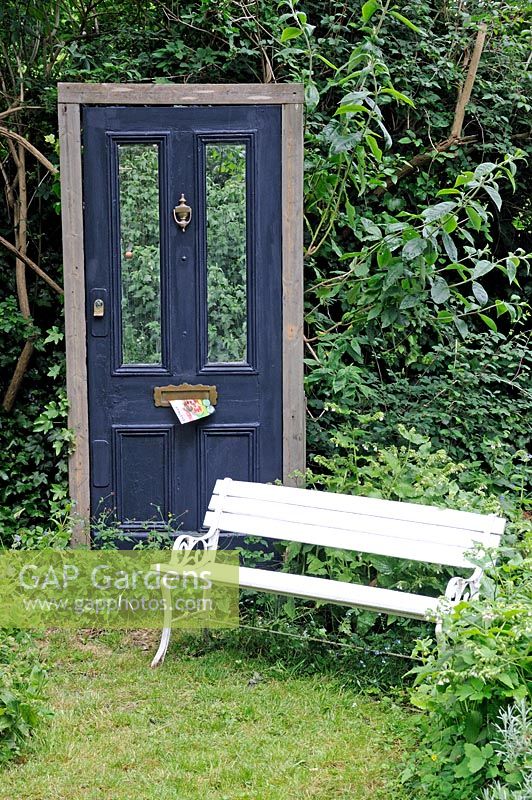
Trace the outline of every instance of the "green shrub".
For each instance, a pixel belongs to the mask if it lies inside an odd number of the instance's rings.
[[[416,675],[412,699],[414,704],[427,712],[422,725],[422,741],[404,774],[404,779],[416,797],[422,796],[429,800],[468,800],[477,796],[488,783],[502,778],[504,783],[518,785],[522,776],[521,771],[507,760],[497,743],[498,735],[497,722],[500,714],[516,701],[529,700],[532,683],[532,619],[530,614],[532,591],[532,530],[529,525],[514,547],[503,551],[503,564],[488,571],[481,600],[459,603],[443,622],[443,637],[436,648],[426,641],[418,643],[417,654],[423,657],[425,663],[411,671]]]
[[[428,437],[399,424],[394,434],[402,443],[398,445],[380,446],[369,441],[368,429],[383,418],[381,413],[358,418],[365,426],[359,427],[351,421],[356,415],[344,410],[344,421],[330,438],[336,450],[332,456],[315,456],[314,461],[320,468],[320,472],[308,472],[308,485],[331,491],[377,497],[485,513],[500,513],[500,504],[495,497],[488,495],[485,485],[473,479],[466,465],[454,462],[444,450],[434,450]],[[302,569],[309,574],[324,575],[341,580],[373,581],[384,588],[397,588],[437,595],[441,594],[452,572],[444,567],[367,554],[363,556],[342,551],[311,547],[294,543],[289,545],[287,555],[288,564],[298,558]]]
[[[49,714],[44,703],[44,692],[46,673],[39,662],[31,635],[26,632],[0,630],[0,765],[19,755],[41,720]]]
[[[67,459],[73,437],[67,426],[67,405],[66,392],[62,384],[64,380],[64,354],[58,354],[56,347],[62,343],[63,333],[56,326],[41,332],[36,342],[29,371],[24,380],[15,406],[11,414],[0,410],[0,547],[10,547],[14,542],[25,541],[27,546],[34,546],[43,535],[48,545],[68,510]],[[5,309],[11,307],[10,300],[0,301],[0,335],[10,325],[22,319],[20,314],[13,310],[9,316]],[[10,351],[0,346],[0,363],[3,379],[10,376],[11,362],[17,352],[15,346]]]
[[[344,416],[330,437],[332,456],[315,455],[312,460],[320,468],[307,472],[308,484],[326,490],[455,508],[483,513],[496,513],[501,510],[498,500],[489,495],[481,473],[471,474],[468,464],[455,460],[443,449],[435,449],[429,437],[420,433],[413,427],[408,428],[402,423],[397,424],[390,439],[399,442],[385,445],[373,442],[373,430],[384,421],[384,412],[368,415],[361,415],[346,408],[331,406],[332,410]]]
[[[368,385],[369,366],[357,378],[367,391],[367,397],[360,397],[355,405],[342,400],[343,389],[334,390],[326,374],[322,375],[330,392],[328,401],[318,406],[322,417],[309,425],[311,451],[332,455],[336,453],[338,443],[330,441],[330,427],[346,430],[346,413],[351,421],[350,430],[356,434],[359,445],[385,447],[391,444],[401,444],[402,438],[398,433],[398,425],[402,424],[429,438],[435,450],[443,449],[453,461],[463,465],[461,482],[485,484],[490,493],[507,496],[510,503],[527,502],[527,494],[532,488],[529,420],[532,414],[532,356],[529,333],[506,337],[491,333],[471,336],[466,342],[442,343],[432,347],[421,359],[401,370],[395,353],[383,354],[385,343],[376,343],[375,354],[382,362],[380,381],[374,377]],[[370,408],[374,412],[370,417],[365,412]]]
[[[380,405],[385,415],[383,420],[375,424],[374,435],[378,441],[389,441],[391,429],[401,421],[429,437],[436,448],[444,448],[453,460],[466,463],[470,472],[478,471],[495,493],[513,492],[519,497],[532,488],[529,456],[530,432],[529,420],[532,413],[532,352],[530,348],[530,335],[522,333],[511,337],[493,334],[471,336],[466,343],[455,341],[453,348],[443,344],[438,345],[405,375],[394,376],[388,384],[382,386]]]

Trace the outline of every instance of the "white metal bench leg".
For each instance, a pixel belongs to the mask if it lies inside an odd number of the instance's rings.
[[[151,668],[155,668],[162,664],[163,662],[169,645],[171,633],[171,629],[171,627],[163,628],[160,644],[156,654],[151,663]]]
[[[169,590],[163,589],[163,598],[165,603],[164,618],[164,626],[162,630],[161,639],[158,650],[151,663],[151,668],[155,668],[163,663],[169,645],[171,634],[172,611],[171,600],[171,594]]]
[[[171,591],[163,586],[162,592],[165,605],[162,634],[160,643],[156,654],[151,663],[151,668],[155,668],[162,664],[168,649],[171,635],[171,627],[173,615],[172,604]],[[211,526],[208,532],[202,537],[184,534],[176,538],[173,546],[172,551],[187,551],[192,549],[200,544],[207,550],[217,550],[219,531],[216,526]],[[154,567],[159,569],[159,564]]]

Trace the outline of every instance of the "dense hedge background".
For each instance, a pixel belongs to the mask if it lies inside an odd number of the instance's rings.
[[[320,1],[300,7],[266,2],[113,3],[97,0],[86,2],[4,2],[0,11],[3,127],[22,135],[57,166],[56,81],[305,81],[307,94],[306,161],[307,392],[309,400],[309,456],[333,454],[330,432],[343,426],[347,414],[383,413],[363,434],[367,443],[398,443],[397,422],[417,428],[501,492],[526,483],[527,414],[530,409],[527,261],[507,254],[531,250],[530,162],[518,156],[507,175],[488,166],[476,173],[489,189],[473,188],[467,175],[454,194],[437,194],[453,187],[458,176],[483,164],[498,164],[508,154],[531,153],[530,19],[521,3],[448,2],[416,0],[402,6],[370,0],[361,8]],[[65,426],[61,298],[27,268],[29,315],[18,310],[13,254],[0,247],[1,390],[5,392],[25,341],[29,338],[35,348],[12,410],[2,415],[0,536],[4,542],[60,519],[66,505],[65,456],[71,441]],[[27,255],[60,284],[62,280],[58,179],[27,152]],[[0,134],[4,186],[0,235],[17,243],[16,141]],[[488,32],[459,137],[449,142],[458,96],[466,78],[478,30],[484,21]]]

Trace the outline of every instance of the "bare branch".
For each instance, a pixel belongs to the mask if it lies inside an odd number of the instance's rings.
[[[18,143],[18,157],[19,163],[17,169],[19,178],[18,183],[18,197],[15,206],[15,239],[17,252],[22,256],[26,256],[27,244],[27,218],[28,214],[27,197],[26,168],[25,160],[26,152],[23,145]],[[31,313],[26,280],[26,266],[23,260],[17,257],[16,264],[16,278],[17,294],[21,313],[27,319],[31,319]]]
[[[525,132],[514,134],[511,137],[512,140],[518,140],[516,141],[532,139],[532,129],[527,132]]]
[[[28,339],[25,344],[16,366],[12,377],[3,399],[2,406],[6,412],[10,412],[12,409],[23,378],[28,368],[29,363],[34,347],[34,343],[33,339]]]
[[[0,112],[0,119],[4,118],[10,115],[19,111],[23,110],[24,106],[16,106],[14,107],[8,108],[8,109],[2,112]]]
[[[466,107],[470,99],[487,33],[487,24],[483,21],[479,27],[465,82],[460,90],[455,110],[455,114],[451,131],[450,138],[458,139],[461,135],[465,114]]]
[[[4,63],[8,70],[12,85],[16,85],[16,80],[11,64],[11,60],[7,49],[3,41],[0,45],[2,51],[3,59]]]
[[[11,183],[7,173],[2,163],[0,161],[0,174],[1,174],[5,184],[6,203],[11,210],[14,206],[14,201],[13,186]]]
[[[43,270],[28,257],[19,252],[15,246],[3,237],[0,235],[0,244],[2,245],[37,274],[52,288],[60,295],[64,293],[63,289]]]
[[[375,189],[373,195],[380,197],[401,179],[410,173],[433,160],[437,154],[448,150],[451,146],[471,143],[477,140],[476,136],[461,137],[461,133],[467,105],[470,99],[486,37],[487,33],[487,24],[483,21],[479,27],[472,55],[468,63],[468,71],[466,79],[458,94],[453,123],[449,137],[436,145],[433,150],[428,151],[415,155],[394,177],[394,181],[387,179],[386,184]]]
[[[478,136],[472,135],[467,137],[455,138],[450,137],[435,145],[433,149],[416,155],[400,170],[396,174],[393,181],[388,177],[385,186],[377,187],[373,192],[374,195],[380,197],[401,179],[415,170],[431,162],[438,154],[449,150],[451,146],[469,144],[477,141]]]
[[[18,142],[39,161],[43,164],[48,171],[53,174],[58,174],[58,169],[33,145],[21,135],[1,126],[0,127],[0,134]]]
[[[9,139],[8,140],[8,147],[10,151],[11,155],[12,158],[17,168],[17,183],[18,181],[18,173],[19,161],[17,149],[14,144],[13,140]]]

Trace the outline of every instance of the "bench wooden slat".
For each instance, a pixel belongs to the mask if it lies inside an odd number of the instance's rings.
[[[289,504],[239,498],[229,496],[223,499],[223,520],[220,524],[230,526],[230,515],[235,514],[258,518],[264,518],[273,522],[280,521],[306,524],[310,526],[364,533],[364,535],[384,537],[391,536],[400,539],[431,542],[468,549],[476,542],[486,546],[497,546],[499,538],[497,534],[440,525],[429,525],[424,522],[400,520],[342,511],[335,511],[316,508],[306,508]],[[214,524],[215,511],[207,513],[205,520],[206,525]],[[335,547],[334,538],[326,544]]]
[[[208,509],[213,509],[216,496],[223,492],[226,496],[260,500],[266,500],[272,503],[287,503],[306,508],[318,508],[336,511],[344,511],[400,520],[423,522],[432,525],[441,525],[493,533],[503,535],[506,519],[493,515],[487,515],[410,503],[318,491],[236,481],[231,481],[224,486],[223,480],[217,480]]]
[[[272,539],[293,541],[321,546],[326,546],[362,552],[459,567],[471,567],[473,563],[464,556],[464,548],[440,543],[408,540],[391,536],[373,536],[362,531],[342,531],[332,528],[310,526],[306,524],[254,517],[247,515],[221,513],[218,522],[219,529],[228,532]]]
[[[372,611],[396,614],[421,619],[426,618],[428,612],[435,612],[439,601],[435,598],[403,592],[313,577],[241,567],[239,571],[239,581],[241,588],[254,589],[278,594],[318,600],[367,609]]]

